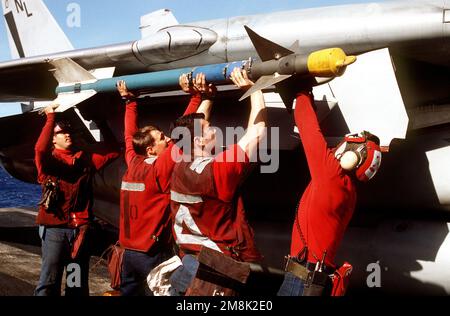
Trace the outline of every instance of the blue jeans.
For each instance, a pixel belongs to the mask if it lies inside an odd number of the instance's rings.
[[[124,253],[122,270],[121,275],[121,283],[120,288],[121,296],[153,296],[153,294],[149,288],[147,282],[147,277],[151,270],[163,262],[169,259],[173,255],[171,251],[165,251],[154,254],[150,254],[126,249]]]
[[[72,288],[66,280],[65,291],[66,296],[89,296],[88,276],[89,272],[89,261],[90,257],[88,241],[89,238],[88,233],[80,251],[78,258],[75,260],[71,260],[71,249],[72,243],[77,232],[77,229],[65,228],[54,228],[39,226],[39,233],[42,243],[42,261],[41,272],[39,282],[34,294],[37,296],[61,296],[61,286],[63,273],[65,267],[67,273],[67,266],[72,263],[78,264],[82,275],[74,277],[79,279],[81,287],[75,284]],[[72,273],[77,270],[70,270],[67,276],[72,279]]]
[[[291,273],[286,271],[284,280],[277,294],[279,296],[302,296],[304,291],[304,284],[303,280],[302,280]]]
[[[183,265],[178,268],[174,271],[169,279],[171,285],[170,296],[182,296],[186,293],[187,289],[190,285],[195,277],[199,266],[199,263],[196,257],[191,255],[185,255],[182,260]]]

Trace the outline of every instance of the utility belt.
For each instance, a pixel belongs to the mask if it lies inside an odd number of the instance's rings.
[[[326,296],[330,295],[332,277],[330,276],[334,274],[335,269],[322,265],[320,268],[320,263],[310,263],[312,262],[299,263],[294,257],[287,256],[286,259],[285,271],[291,273],[295,276],[300,279],[304,282],[304,287],[303,296]]]
[[[352,265],[346,262],[340,267],[336,269],[331,268],[319,263],[299,263],[297,259],[289,256],[286,257],[285,271],[291,273],[304,282],[304,287],[303,296],[345,296],[353,269]]]
[[[215,243],[222,249],[222,253],[228,257],[235,259],[233,260],[241,261],[240,258],[242,253],[242,249],[238,246],[228,246],[228,244],[224,243]],[[199,254],[200,254],[201,250],[197,251],[189,249],[187,249],[177,244],[177,251],[179,255],[181,258],[185,255],[191,255],[197,258],[198,258]],[[204,247],[203,245],[202,248]]]

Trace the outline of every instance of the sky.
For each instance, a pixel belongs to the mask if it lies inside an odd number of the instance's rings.
[[[280,11],[342,4],[370,2],[369,0],[228,0],[224,1],[210,0],[195,0],[191,1],[181,0],[164,1],[160,0],[128,0],[124,1],[114,0],[77,0],[43,0],[76,49],[106,45],[135,40],[140,38],[140,17],[150,12],[161,9],[170,9],[181,24],[198,21]],[[9,44],[6,35],[5,22],[0,22],[0,62],[11,59]],[[70,8],[74,2],[80,9],[80,27],[70,26],[67,20],[71,13]],[[20,113],[20,106],[16,104],[0,104],[0,117]],[[25,2],[36,0],[20,0]]]

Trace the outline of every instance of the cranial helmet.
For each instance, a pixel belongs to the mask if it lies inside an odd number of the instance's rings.
[[[71,131],[71,126],[69,122],[67,121],[61,120],[56,123],[54,129],[54,134],[61,133],[70,133]]]
[[[366,182],[373,178],[379,169],[380,168],[382,156],[378,137],[368,132],[364,131],[363,133],[347,135],[342,143],[341,143],[336,147],[335,156],[339,161],[342,168],[347,171],[354,171],[357,179],[363,182]]]

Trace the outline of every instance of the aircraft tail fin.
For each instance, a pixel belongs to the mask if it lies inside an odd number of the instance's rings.
[[[42,0],[9,0],[1,1],[5,20],[12,58],[15,59],[40,55],[70,50],[73,50],[73,46],[52,15]]]

